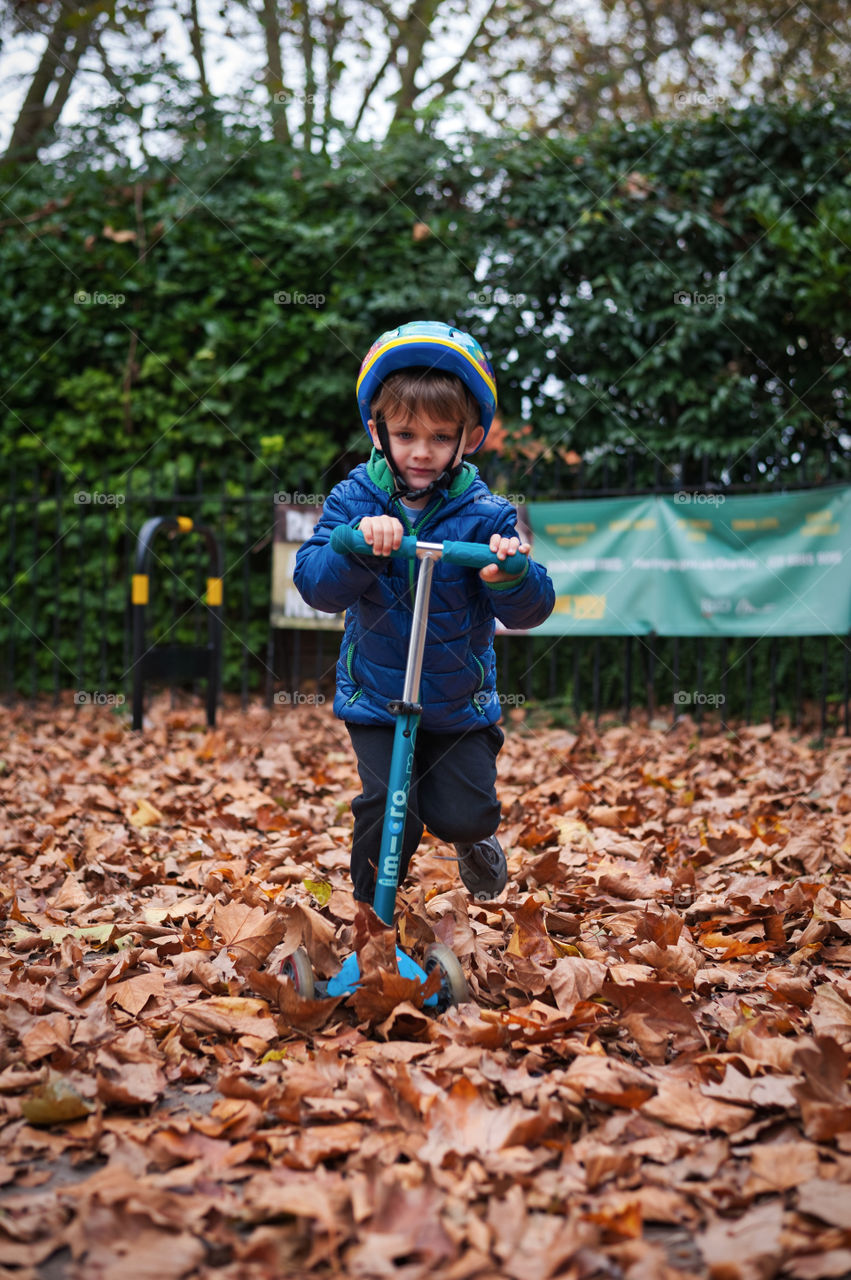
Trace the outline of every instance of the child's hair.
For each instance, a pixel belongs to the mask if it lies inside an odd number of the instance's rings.
[[[465,433],[477,426],[481,419],[481,410],[477,401],[458,376],[426,367],[410,367],[393,372],[383,381],[369,408],[374,419],[380,414],[387,418],[408,422],[414,416],[422,414],[436,421],[457,423]]]

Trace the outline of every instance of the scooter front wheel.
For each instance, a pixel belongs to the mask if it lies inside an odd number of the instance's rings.
[[[439,969],[441,977],[441,987],[438,993],[438,1004],[441,1012],[453,1005],[465,1003],[469,1000],[469,989],[460,962],[448,946],[441,943],[433,943],[426,952],[424,967],[426,974],[430,974],[435,967]]]
[[[291,982],[296,993],[303,998],[310,999],[315,998],[315,982],[312,967],[305,948],[299,947],[282,962],[280,974]]]

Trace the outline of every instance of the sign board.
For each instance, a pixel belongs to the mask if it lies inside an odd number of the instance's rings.
[[[554,612],[533,634],[702,636],[845,635],[851,630],[851,485],[824,490],[751,495],[691,494],[533,504],[526,508],[535,536],[534,557],[547,566],[558,596]]]
[[[275,505],[270,623],[273,627],[315,630],[343,630],[343,614],[330,614],[313,609],[303,600],[293,582],[295,558],[300,546],[309,538],[322,513],[322,507],[310,505],[290,505],[281,503]]]

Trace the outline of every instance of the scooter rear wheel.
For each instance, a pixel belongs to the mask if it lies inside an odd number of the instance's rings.
[[[289,980],[297,994],[303,998],[311,999],[315,998],[315,984],[313,970],[305,948],[299,947],[281,963],[281,975]]]
[[[448,946],[441,943],[433,943],[426,952],[424,968],[427,975],[436,967],[441,971],[441,986],[438,996],[438,1002],[441,1012],[452,1005],[466,1003],[469,999],[469,989],[460,962]]]

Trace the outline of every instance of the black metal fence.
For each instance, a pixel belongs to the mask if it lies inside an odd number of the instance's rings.
[[[244,471],[208,487],[203,471],[196,472],[193,489],[166,494],[147,485],[136,489],[133,475],[68,481],[57,473],[46,483],[42,474],[14,471],[0,503],[0,537],[5,537],[5,580],[0,597],[0,689],[7,698],[74,691],[79,701],[128,699],[132,680],[131,576],[138,532],[151,516],[188,516],[213,528],[222,544],[224,566],[225,687],[247,697],[264,686],[264,665],[269,642],[268,617],[274,478],[260,491],[255,467]],[[149,635],[156,642],[197,643],[207,628],[204,599],[207,573],[206,549],[196,541],[177,537],[158,544],[151,568]]]
[[[283,491],[314,491],[322,485],[278,478],[247,464],[240,474],[211,477],[199,469],[183,492],[163,494],[149,483],[136,489],[132,473],[88,484],[18,468],[12,471],[0,507],[7,579],[0,595],[0,688],[7,698],[74,694],[75,700],[124,704],[132,686],[131,572],[137,535],[145,519],[157,515],[188,515],[213,527],[223,546],[224,574],[223,686],[245,702],[257,696],[284,701],[300,693],[331,697],[339,635],[333,632],[273,631],[268,624],[274,497]],[[849,731],[849,637],[720,640],[644,637],[509,637],[498,638],[499,680],[507,715],[537,711],[567,723],[584,713],[626,718],[639,711],[665,720],[687,712],[699,721],[780,720],[807,732]],[[485,456],[480,466],[493,488],[523,501],[691,490],[738,492],[809,487],[851,479],[849,451],[834,445],[815,456],[798,455],[787,462],[753,458],[735,476],[708,461],[681,460],[669,467],[640,454],[614,450],[583,466],[558,453],[506,460]],[[177,538],[159,553],[151,575],[150,634],[157,642],[196,643],[206,630],[204,548]]]
[[[649,636],[584,638],[503,636],[497,638],[498,685],[506,716],[535,714],[569,725],[585,714],[627,720],[641,710],[651,722],[668,722],[687,714],[699,725],[709,722],[722,726],[742,721],[780,723],[817,736],[836,731],[851,733],[851,697],[848,638],[829,637],[742,639],[666,638]],[[337,632],[280,632],[274,651],[275,684],[286,701],[318,692],[330,699],[339,640]]]

